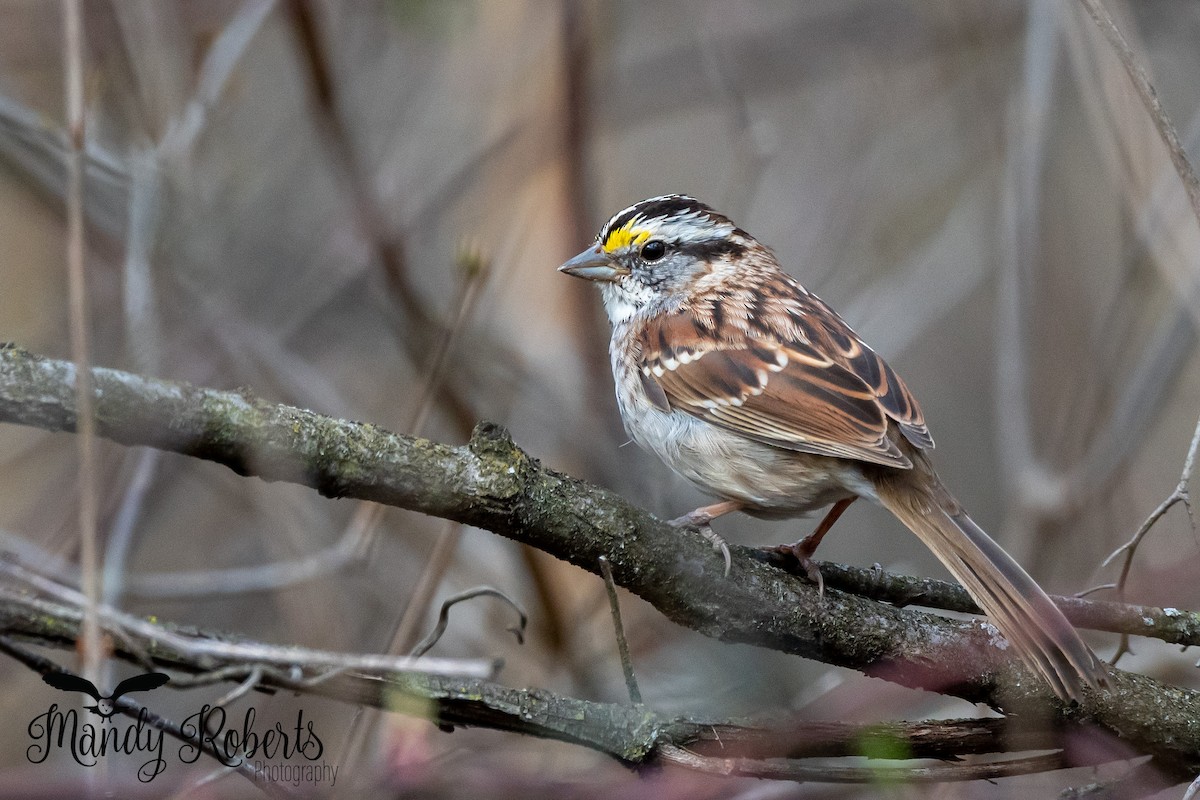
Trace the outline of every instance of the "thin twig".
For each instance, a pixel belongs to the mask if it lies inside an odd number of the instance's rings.
[[[437,342],[427,366],[425,380],[411,419],[404,429],[418,436],[424,431],[429,415],[449,373],[455,348],[473,313],[482,292],[492,272],[490,259],[475,245],[462,244],[456,257],[457,269],[463,277],[459,294],[454,303],[452,317],[442,336]]]
[[[82,651],[82,673],[89,680],[97,684],[103,658],[96,612],[101,597],[99,563],[96,531],[98,508],[95,462],[96,456],[94,393],[90,364],[90,324],[85,273],[85,248],[83,211],[85,132],[82,13],[79,0],[63,0],[66,113],[69,134],[68,145],[66,206],[70,336],[72,357],[80,366],[75,375],[79,435],[76,439],[78,458],[79,495],[78,518],[83,592],[86,597]]]
[[[265,670],[260,666],[254,666],[241,683],[219,698],[209,704],[214,708],[223,707],[233,703],[256,688],[262,679]]]
[[[242,681],[249,676],[257,674],[261,682],[261,676],[271,673],[268,669],[260,665],[234,664],[194,674],[185,674],[173,675],[171,679],[172,688],[191,688],[223,683],[234,680]]]
[[[126,351],[139,371],[158,372],[161,366],[163,344],[167,339],[163,332],[157,282],[162,277],[152,266],[163,214],[163,179],[155,151],[148,146],[133,147],[129,156],[128,228],[125,239],[125,254],[122,276]],[[134,547],[144,505],[162,458],[152,450],[137,454],[133,475],[125,488],[118,513],[106,532],[103,561],[101,601],[115,606],[122,597],[128,562]],[[126,48],[137,46],[127,40]],[[127,39],[132,31],[124,28]]]
[[[1088,597],[1089,595],[1103,591],[1111,590],[1116,588],[1117,584],[1110,582],[1093,586],[1078,592],[1074,596],[1081,599]]]
[[[117,606],[121,597],[127,594],[128,575],[126,570],[133,547],[139,519],[162,457],[158,451],[147,450],[135,455],[136,462],[132,476],[126,488],[116,515],[109,529],[102,572],[102,603]]]
[[[1168,152],[1182,183],[1196,219],[1200,224],[1200,182],[1181,144],[1174,126],[1162,107],[1157,94],[1144,68],[1110,15],[1099,0],[1079,0],[1113,48],[1130,78],[1155,127],[1167,148]]]
[[[591,89],[595,43],[593,35],[595,10],[590,4],[570,1],[559,4],[561,19],[561,84],[563,95],[556,108],[560,115],[563,142],[562,163],[565,196],[562,208],[567,220],[563,231],[570,253],[580,248],[594,235],[594,182],[590,171],[593,130],[592,116],[595,110]],[[582,373],[586,384],[582,391],[585,413],[607,425],[612,435],[621,435],[621,428],[611,403],[603,402],[608,394],[607,320],[589,287],[582,282],[574,282],[564,287],[570,318],[576,322],[570,328],[577,352],[583,363]]]
[[[637,705],[643,702],[633,667],[626,636],[624,630],[621,616],[620,607],[610,563],[606,557],[602,556],[598,560],[602,573],[610,607],[621,664],[630,699],[633,704]]]
[[[1132,565],[1137,549],[1152,527],[1177,503],[1183,505],[1188,515],[1193,531],[1196,531],[1196,520],[1190,503],[1189,485],[1200,445],[1200,418],[1198,418],[1185,460],[1179,481],[1172,491],[1150,514],[1130,539],[1119,547],[1105,559],[1101,566],[1106,568],[1122,553],[1126,554],[1115,586],[1118,600],[1124,602],[1126,594],[1126,588]],[[1123,633],[1118,647],[1111,660],[1114,664],[1125,654],[1130,651],[1128,633]]]
[[[995,779],[1058,770],[1068,765],[1061,753],[985,763],[954,763],[920,767],[901,767],[874,765],[849,767],[802,764],[785,760],[763,760],[701,756],[678,747],[668,746],[660,749],[662,760],[698,771],[732,777],[749,777],[765,779],[847,784],[923,784]]]
[[[1194,349],[1195,327],[1200,321],[1200,283],[1196,283],[1195,257],[1200,241],[1191,206],[1178,203],[1180,174],[1170,160],[1159,165],[1150,140],[1158,136],[1151,117],[1129,106],[1130,95],[1137,94],[1123,66],[1095,23],[1081,7],[1044,1],[1033,6],[1051,9],[1061,35],[1051,46],[1061,48],[1063,35],[1094,140],[1113,184],[1121,188],[1121,197],[1139,245],[1178,303],[1161,314],[1112,404],[1105,420],[1090,425],[1095,434],[1063,478],[1063,516],[1092,507],[1105,498],[1136,445],[1145,441],[1146,431],[1166,399],[1170,386]],[[1091,338],[1101,350],[1111,350],[1112,342],[1127,342],[1139,321],[1130,294],[1139,295],[1144,278],[1139,269],[1141,258],[1130,261],[1123,277],[1124,287],[1117,287],[1107,310],[1093,327]],[[1183,138],[1186,153],[1200,146],[1200,113],[1192,115]],[[1105,371],[1093,369],[1090,380]]]
[[[1049,79],[1059,54],[1056,29],[1046,3],[1030,3],[1024,44],[1022,86],[1009,115],[1000,221],[1005,240],[997,296],[994,406],[1003,429],[997,440],[1002,467],[1014,486],[1014,502],[1009,525],[1021,530],[1036,529],[1037,518],[1055,503],[1053,489],[1059,482],[1039,454],[1033,430],[1033,397],[1031,321],[1035,288],[1031,284],[1031,271],[1041,218],[1039,211],[1054,84]]]
[[[410,650],[427,614],[433,597],[452,560],[460,540],[462,528],[461,524],[450,520],[442,520],[438,526],[438,532],[431,550],[413,587],[411,595],[398,621],[394,623],[388,645],[389,652],[405,652]],[[373,506],[381,510],[384,506]]]
[[[281,590],[320,578],[363,558],[364,530],[350,526],[337,542],[312,554],[299,558],[252,566],[197,570],[161,571],[122,575],[121,595],[128,598],[157,600],[238,595]],[[13,534],[0,530],[0,553],[8,552],[35,571],[65,584],[78,585],[80,581],[80,570],[64,558]]]
[[[460,250],[458,263],[464,277],[451,324],[436,345],[436,352],[428,363],[428,371],[419,400],[406,430],[417,436],[422,435],[434,402],[445,383],[455,346],[473,311],[490,271],[489,262],[476,249]],[[388,652],[398,653],[407,651],[427,614],[432,600],[452,561],[462,534],[462,525],[448,521],[440,529],[431,554],[425,563],[414,589],[392,634]],[[371,503],[372,520],[377,519],[383,507]]]
[[[1116,586],[1119,597],[1123,599],[1130,568],[1136,549],[1149,531],[1167,511],[1177,503],[1182,503],[1190,518],[1193,530],[1197,527],[1190,500],[1189,486],[1200,445],[1200,418],[1198,418],[1185,460],[1179,481],[1171,492],[1150,514],[1130,539],[1119,547],[1105,559],[1101,566],[1107,568],[1123,551],[1126,555]]]
[[[157,146],[158,154],[164,162],[184,163],[194,144],[204,130],[210,110],[215,107],[253,39],[259,32],[276,5],[275,0],[244,0],[229,21],[207,47],[203,61],[197,72],[194,93],[180,114],[169,121],[168,126]]]
[[[372,672],[431,672],[471,677],[486,677],[494,674],[497,666],[493,660],[414,658],[386,655],[341,653],[291,646],[278,646],[219,640],[202,634],[173,630],[100,604],[97,608],[98,626],[116,636],[133,640],[150,653],[155,645],[168,647],[212,669],[229,660],[249,663],[292,667],[297,665],[307,669],[344,668]],[[86,600],[80,593],[55,583],[11,562],[0,562],[1,573],[53,598],[56,602],[52,603],[25,595],[5,586],[0,586],[0,598],[57,617],[76,619],[83,617],[81,609]]]
[[[438,341],[434,355],[427,363],[427,377],[407,429],[414,435],[421,435],[427,422],[435,400],[443,390],[456,343],[467,323],[490,271],[488,261],[475,250],[464,250],[459,252],[459,264],[464,278],[451,324]],[[439,586],[451,564],[462,535],[462,524],[447,519],[441,525],[431,553],[425,563],[401,615],[392,629],[387,652],[396,654],[409,651]],[[376,532],[384,507],[378,504],[362,504],[350,522],[363,527],[368,544]],[[367,734],[370,715],[360,714],[353,721],[345,737],[343,752],[350,752]]]
[[[502,600],[519,614],[518,627],[508,629],[516,636],[518,643],[523,644],[528,615],[522,606],[513,598],[501,591],[492,587],[484,586],[466,590],[448,598],[442,603],[437,622],[429,634],[416,645],[409,654],[413,658],[422,656],[437,643],[447,628],[450,609],[459,603],[482,596],[490,596]]]

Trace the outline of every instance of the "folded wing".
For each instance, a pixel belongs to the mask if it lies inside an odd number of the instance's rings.
[[[666,314],[649,322],[639,338],[639,368],[649,396],[660,405],[683,411],[762,442],[787,449],[906,468],[912,465],[888,435],[889,424],[896,424],[907,440],[920,450],[934,446],[917,403],[893,370],[820,300],[796,287],[794,297],[772,298],[774,305],[746,319],[727,320],[703,314]]]

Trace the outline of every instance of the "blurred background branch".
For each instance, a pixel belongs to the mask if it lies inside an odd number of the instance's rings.
[[[886,743],[873,754],[880,759],[936,758],[950,760],[973,755],[1052,749],[1057,746],[1055,732],[1025,730],[1009,736],[1004,720],[934,720],[911,723],[863,725],[766,718],[756,723],[664,717],[638,704],[631,706],[588,702],[539,690],[515,690],[471,676],[479,666],[445,659],[417,659],[396,668],[363,668],[362,659],[348,654],[325,654],[325,663],[314,665],[295,649],[281,653],[292,669],[262,662],[271,647],[247,642],[217,647],[231,652],[220,659],[197,658],[186,645],[177,650],[169,641],[178,637],[171,625],[155,625],[161,639],[132,640],[124,630],[121,643],[145,647],[139,652],[118,649],[117,655],[147,668],[183,670],[169,681],[177,689],[253,676],[249,688],[268,693],[280,690],[327,696],[350,703],[421,715],[448,731],[457,726],[476,726],[587,746],[628,765],[673,763],[697,770],[738,776],[832,783],[873,783],[882,774],[894,780],[925,783],[977,780],[1061,769],[1071,764],[1062,752],[1033,757],[937,767],[840,766],[802,763],[804,759],[859,756],[866,739]],[[62,646],[79,638],[78,610],[11,597],[0,609],[6,635],[0,637],[0,650],[43,675],[63,671],[53,661],[37,657],[8,637],[15,634],[27,641]],[[153,726],[172,730],[178,739],[189,740],[180,725],[158,717]],[[143,707],[126,701],[119,709],[135,717]],[[303,671],[317,666],[325,671],[303,678]],[[204,641],[193,632],[191,641]]]

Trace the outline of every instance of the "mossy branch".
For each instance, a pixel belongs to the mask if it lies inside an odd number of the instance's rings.
[[[1078,706],[1066,707],[1012,656],[992,625],[978,621],[958,621],[881,603],[831,588],[824,592],[735,548],[732,574],[725,578],[721,559],[701,537],[684,535],[613,493],[547,468],[518,448],[504,430],[487,422],[477,427],[468,445],[454,447],[261,400],[244,391],[227,392],[156,380],[110,369],[95,369],[97,434],[130,446],[150,446],[223,464],[240,474],[310,486],[328,497],[351,497],[393,505],[483,528],[538,548],[597,574],[600,555],[608,558],[616,582],[650,602],[673,621],[723,641],[753,644],[851,668],[905,685],[943,692],[1008,710],[1026,708],[1055,709],[1060,720],[1098,724],[1140,751],[1182,770],[1200,770],[1200,694],[1112,668],[1109,692],[1089,692]],[[74,365],[9,347],[0,351],[0,420],[61,431],[75,430]]]

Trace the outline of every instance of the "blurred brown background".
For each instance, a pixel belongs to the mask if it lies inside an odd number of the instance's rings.
[[[497,420],[544,462],[611,488],[667,518],[693,508],[702,498],[636,446],[624,447],[607,365],[607,326],[592,288],[554,273],[557,264],[583,247],[610,214],[646,196],[681,191],[706,199],[774,249],[791,273],[832,304],[903,374],[926,410],[943,476],[984,525],[1051,591],[1070,593],[1116,579],[1117,567],[1098,567],[1176,484],[1200,404],[1200,231],[1161,143],[1114,56],[1073,2],[1012,2],[600,2],[409,0],[309,4],[315,51],[289,2],[94,1],[84,3],[88,100],[88,270],[96,363],[220,388],[247,387],[263,398],[411,431],[446,331],[462,316],[423,434],[457,444],[477,419]],[[372,653],[385,650],[444,524],[388,509],[364,556],[343,546],[358,507],[296,488],[243,479],[209,463],[102,444],[100,530],[110,602],[131,611],[277,642]],[[63,45],[60,4],[38,0],[0,0],[0,338],[50,356],[69,358],[64,245]],[[485,583],[518,597],[532,615],[527,644],[514,643],[505,607],[487,599],[458,607],[435,654],[504,657],[503,681],[613,702],[625,697],[601,583],[592,576],[482,531],[464,530],[433,599]],[[352,755],[339,754],[353,710],[305,699],[330,749],[365,790],[454,792],[495,781],[514,792],[635,796],[830,796],[830,788],[715,782],[673,772],[640,778],[587,751],[482,730],[442,734],[423,721],[388,714]],[[621,594],[645,701],[661,710],[715,717],[796,709],[813,718],[868,720],[977,713],[974,708],[794,658],[710,641],[666,622],[652,607]],[[75,449],[71,436],[0,426],[0,544],[65,575],[77,558]],[[1181,0],[1107,4],[1143,58],[1190,154],[1200,153],[1200,6]],[[1200,607],[1198,541],[1181,508],[1160,521],[1138,553],[1127,594],[1134,602]],[[933,558],[887,514],[857,504],[822,548],[821,558],[943,576]],[[25,722],[45,708],[48,690],[25,667],[0,659],[2,717],[20,722],[0,730],[0,787],[27,790],[50,778],[49,766],[27,763]],[[1121,665],[1195,687],[1191,653],[1138,639]],[[798,538],[812,523],[766,523],[732,516],[717,526],[734,543],[773,544]],[[942,796],[1001,797],[1064,786],[1069,778],[1051,776],[940,790]],[[154,695],[168,714],[220,695],[216,689]],[[182,787],[212,767],[170,767],[159,790]],[[201,793],[256,795],[240,777],[225,777]],[[251,698],[264,715],[289,698]],[[1092,637],[1099,652],[1111,656],[1116,637]]]

